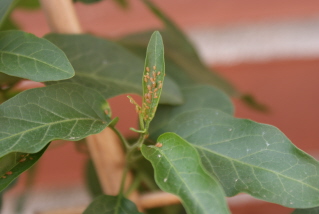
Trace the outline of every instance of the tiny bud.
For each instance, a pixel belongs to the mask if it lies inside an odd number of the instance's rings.
[[[163,146],[163,144],[159,142],[157,142],[155,146],[159,148]]]
[[[25,157],[20,160],[19,161],[19,162],[23,162],[27,160],[26,159]]]

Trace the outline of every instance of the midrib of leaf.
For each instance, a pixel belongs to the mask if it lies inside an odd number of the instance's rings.
[[[63,72],[68,74],[69,73],[57,67],[47,63],[43,61],[37,60],[39,59],[34,58],[24,55],[11,53],[6,51],[2,51],[0,50],[1,55],[5,53],[5,54],[17,56],[19,59],[20,57],[21,56],[28,59],[33,60],[40,63],[47,65],[47,66],[52,67]],[[2,60],[1,60],[4,65],[5,63],[4,64]]]
[[[4,140],[8,139],[12,137],[14,137],[21,134],[21,135],[25,135],[24,134],[32,131],[36,129],[42,128],[48,126],[54,125],[55,124],[68,122],[75,121],[83,120],[84,122],[84,120],[101,121],[103,123],[104,121],[103,120],[99,120],[94,118],[90,119],[92,118],[78,118],[74,119],[68,119],[54,122],[50,123],[46,123],[45,125],[35,127],[31,129],[29,129],[25,131],[20,132],[13,135],[11,135],[8,137],[7,137],[0,139],[0,142]]]
[[[154,47],[155,45],[154,50],[155,56],[156,56],[157,56],[156,52],[157,54],[157,40],[158,36],[156,34],[155,40],[155,44]],[[157,65],[157,60],[156,62],[157,58],[157,57],[155,57],[155,61],[155,65]]]
[[[179,174],[177,169],[175,168],[173,164],[166,155],[164,155],[160,150],[156,150],[160,153],[166,158],[167,162],[169,162],[171,166],[171,169],[172,167],[175,171],[175,175],[176,173],[177,175],[185,186],[186,186],[189,193],[191,193],[190,189],[191,189]],[[197,199],[197,197],[195,197],[196,202],[198,202],[195,204],[200,204],[202,208],[204,210],[205,210],[204,207],[202,207],[202,205]]]
[[[309,184],[302,182],[302,181],[291,178],[279,173],[280,172],[273,171],[269,169],[265,168],[257,167],[259,166],[252,165],[248,163],[239,161],[239,160],[232,158],[228,156],[223,155],[219,153],[213,152],[213,151],[197,145],[191,143],[193,146],[200,150],[204,150],[210,153],[223,157],[223,158],[231,160],[232,162],[236,162],[245,165],[252,167],[250,168],[255,168],[270,172],[275,174],[279,177],[280,176],[289,180],[291,180],[300,183],[313,189],[319,192],[319,189],[309,185]],[[237,175],[237,170],[235,166],[234,168]],[[204,154],[206,158],[207,158],[205,154]]]
[[[119,194],[117,198],[117,200],[115,208],[115,213],[113,214],[119,214],[119,211],[121,207],[121,203],[120,202],[122,198],[122,194]]]

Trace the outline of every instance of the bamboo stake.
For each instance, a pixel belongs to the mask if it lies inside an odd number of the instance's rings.
[[[144,194],[140,196],[140,207],[141,205],[144,209],[148,209],[152,208],[165,206],[169,205],[178,204],[180,203],[180,199],[176,196],[172,194],[165,192],[157,191],[159,192],[153,192]]]
[[[73,2],[70,0],[40,0],[42,9],[43,9],[49,25],[51,30],[54,32],[59,33],[75,34],[82,33],[82,28],[81,30],[80,24],[77,18],[75,10],[73,6]]]
[[[119,191],[121,179],[125,165],[125,158],[121,143],[117,136],[110,128],[107,128],[99,134],[89,136],[87,139],[89,149],[96,169],[105,194],[112,195],[117,195]],[[49,24],[52,31],[58,33],[77,34],[82,32],[82,31],[73,6],[72,0],[40,0],[43,9],[46,15]],[[133,192],[130,196],[129,199],[136,203],[139,208],[138,197],[137,192]],[[132,176],[129,172],[127,175],[126,186],[128,186],[132,179]]]
[[[140,204],[143,208],[147,209],[152,208],[159,207],[176,204],[180,203],[180,199],[176,196],[169,193],[165,192],[158,191],[158,192],[147,193],[140,196]],[[86,209],[83,207],[79,207],[77,208],[67,209],[63,209],[52,211],[45,211],[38,214],[80,214]]]

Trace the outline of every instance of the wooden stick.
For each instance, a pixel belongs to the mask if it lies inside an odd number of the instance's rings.
[[[91,135],[87,137],[87,143],[90,153],[95,165],[99,179],[100,179],[103,191],[109,195],[116,195],[119,193],[121,180],[125,165],[125,156],[121,144],[120,140],[111,128],[107,128],[100,133],[95,135]],[[126,190],[133,179],[131,173],[127,173],[126,180]],[[137,203],[137,196],[136,192],[129,198]]]
[[[159,191],[157,192],[147,193],[143,195],[140,196],[140,204],[143,208],[147,209],[152,208],[165,206],[180,203],[180,199],[176,196],[165,192]],[[86,209],[83,207],[79,207],[77,208],[67,209],[63,209],[52,211],[48,211],[38,213],[40,214],[80,214]]]
[[[42,8],[43,9],[47,19],[49,25],[51,30],[54,32],[59,33],[64,33],[73,34],[82,33],[82,29],[81,28],[74,9],[72,0],[40,0]]]
[[[140,196],[140,207],[141,205],[144,209],[148,209],[152,208],[165,206],[169,205],[176,204],[180,203],[180,199],[176,196],[172,194],[165,192],[157,191],[159,192],[153,192],[144,194]]]
[[[82,214],[84,211],[86,207],[78,207],[74,208],[70,208],[60,209],[48,211],[42,211],[35,213],[38,214]]]
[[[174,204],[179,203],[179,199],[175,196],[169,193],[158,191],[160,192],[147,193],[143,195],[140,197],[141,201],[141,205],[146,208],[151,208]],[[252,204],[256,205],[257,204],[267,203],[266,202],[255,198],[249,195],[244,193],[241,193],[231,198],[227,198],[227,203],[228,201],[229,206],[235,207],[248,206]],[[69,209],[59,210],[47,212],[42,212],[37,214],[80,214],[83,212],[84,208],[80,208],[80,207],[76,210],[79,212],[72,212],[74,213],[68,212],[71,210]]]
[[[117,195],[119,192],[121,180],[125,165],[125,156],[120,141],[114,132],[109,128],[107,128],[99,134],[89,136],[87,139],[90,152],[101,183],[105,194],[112,195]],[[46,15],[49,24],[52,31],[58,33],[65,33],[72,34],[83,33],[79,23],[74,9],[72,0],[40,0],[42,6]],[[129,198],[139,206],[137,192],[133,192]],[[126,182],[126,186],[128,186],[132,179],[132,175],[128,173]]]

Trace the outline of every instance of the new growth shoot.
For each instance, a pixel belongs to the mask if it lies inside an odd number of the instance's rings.
[[[142,79],[143,91],[143,99],[142,106],[140,106],[136,103],[132,97],[128,96],[130,100],[136,107],[136,111],[139,115],[140,129],[142,130],[136,130],[132,128],[130,129],[139,133],[147,133],[150,123],[154,117],[160,98],[162,91],[165,73],[164,48],[162,38],[159,32],[155,31],[152,35],[148,44],[146,55],[143,75]]]

